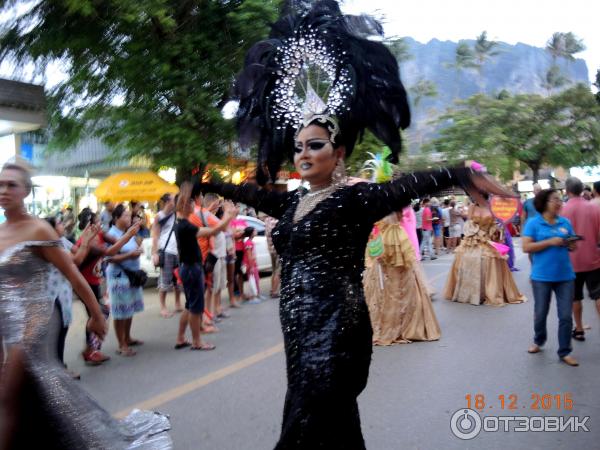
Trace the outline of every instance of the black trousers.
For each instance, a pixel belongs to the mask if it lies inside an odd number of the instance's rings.
[[[66,367],[66,365],[64,362],[64,353],[66,338],[68,332],[69,326],[64,326],[64,323],[60,330],[58,335],[57,346],[57,352],[58,358],[62,364]],[[61,320],[62,322],[62,307],[60,303],[57,298],[55,301],[55,306],[60,314]]]

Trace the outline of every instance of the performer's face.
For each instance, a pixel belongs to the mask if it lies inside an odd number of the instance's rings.
[[[0,206],[6,210],[11,210],[15,208],[21,208],[24,200],[30,193],[30,189],[28,189],[27,184],[23,175],[20,171],[11,169],[6,169],[1,171],[0,172]]]
[[[343,146],[335,149],[330,141],[330,135],[328,131],[322,127],[315,125],[310,125],[301,130],[298,134],[295,144],[294,163],[297,171],[303,179],[314,185],[320,185],[330,183],[338,159],[343,158],[344,150]]]

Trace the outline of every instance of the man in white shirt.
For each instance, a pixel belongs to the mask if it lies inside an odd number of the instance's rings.
[[[216,315],[217,319],[225,318],[230,316],[223,309],[221,303],[221,296],[222,292],[227,286],[227,268],[226,264],[227,248],[226,237],[225,233],[221,231],[212,237],[209,247],[209,251],[218,258],[215,264],[208,283],[207,284],[207,307],[212,314]],[[206,193],[203,199],[203,208],[199,214],[204,214],[203,221],[208,224],[209,220],[209,216],[213,216],[216,220],[220,221],[223,217],[219,217],[218,212],[222,205],[222,202],[216,194],[210,193]]]
[[[161,316],[165,318],[172,317],[173,313],[168,310],[166,304],[166,297],[168,292],[175,291],[175,311],[179,312],[183,311],[180,298],[181,294],[181,289],[177,282],[173,272],[175,268],[179,266],[176,236],[174,232],[175,216],[175,198],[173,194],[167,193],[160,198],[163,206],[157,215],[151,229],[152,245],[152,258],[155,266],[159,266],[159,251],[164,252],[163,264],[160,268],[160,274],[158,282]]]
[[[112,213],[114,209],[115,205],[112,201],[105,201],[104,204],[104,208],[100,216],[102,232],[107,234],[111,226],[112,218]]]
[[[443,201],[442,216],[443,228],[443,232],[444,246],[447,251],[449,247],[450,231],[450,221],[451,223],[450,215],[450,209],[451,211],[450,203],[450,199],[446,199]]]

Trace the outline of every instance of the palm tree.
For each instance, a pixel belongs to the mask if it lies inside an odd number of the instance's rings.
[[[595,83],[593,83],[597,90],[595,97],[598,103],[600,103],[600,69],[598,69],[596,75],[595,79]]]
[[[455,59],[453,63],[446,63],[445,66],[454,69],[456,72],[456,76],[455,87],[456,85],[455,99],[460,98],[460,75],[463,70],[476,68],[477,66],[475,55],[469,44],[465,41],[459,41],[455,51]]]
[[[564,33],[559,32],[555,32],[547,43],[546,45],[546,49],[550,54],[553,61],[553,65],[556,65],[558,58],[564,56],[566,52]]]
[[[427,97],[434,97],[438,95],[437,88],[435,83],[429,80],[425,80],[424,78],[420,78],[417,83],[409,88],[409,91],[413,100],[413,104],[415,109],[419,109],[418,108],[422,100]]]
[[[474,53],[476,61],[476,68],[479,74],[480,88],[481,93],[483,90],[483,67],[486,62],[493,57],[498,55],[500,52],[497,48],[499,42],[487,40],[487,31],[483,31],[476,39],[474,49]]]
[[[564,58],[569,63],[575,60],[574,55],[582,51],[586,48],[582,40],[571,32],[564,33],[562,32],[555,32],[546,44],[546,49],[552,57],[552,65],[548,70],[544,81],[544,85],[551,95],[552,89],[568,84],[570,80],[562,74],[558,64],[559,58]]]
[[[564,76],[558,65],[551,65],[547,71],[545,77],[543,77],[542,83],[543,87],[547,90],[549,96],[551,95],[553,90],[561,87],[569,83],[569,79]]]
[[[393,38],[386,41],[388,48],[397,60],[399,65],[404,62],[413,59],[414,56],[410,53],[409,46],[405,39],[406,38]]]
[[[586,49],[584,42],[571,32],[564,33],[560,32],[555,32],[547,43],[546,45],[546,49],[551,55],[555,65],[559,57],[560,58],[564,58],[568,61],[572,61],[575,59],[574,55]]]
[[[436,84],[434,82],[420,78],[417,83],[409,88],[413,102],[415,112],[417,111],[422,100],[428,97],[434,97],[438,95]],[[426,119],[415,122],[416,128],[415,126],[416,141],[421,149],[423,145],[424,131],[426,127]]]

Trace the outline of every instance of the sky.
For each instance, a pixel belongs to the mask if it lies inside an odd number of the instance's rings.
[[[354,14],[367,13],[383,19],[386,36],[409,36],[420,42],[425,43],[432,39],[457,41],[461,39],[473,39],[486,29],[489,39],[514,44],[519,42],[543,48],[554,32],[572,32],[583,41],[587,49],[575,56],[585,60],[589,70],[590,81],[594,81],[596,72],[600,67],[600,2],[596,0],[422,0],[411,1],[400,0],[345,0],[342,8],[344,12]]]
[[[398,0],[343,0],[342,5],[343,12],[354,14],[367,13],[383,19],[386,36],[409,36],[424,44],[434,38],[456,42],[461,39],[473,39],[486,29],[488,38],[513,44],[520,42],[543,48],[550,37],[556,31],[567,32],[571,31],[583,41],[587,49],[575,56],[586,61],[591,83],[595,80],[596,71],[600,68],[600,2],[596,0],[420,0],[414,1]],[[47,85],[52,86],[63,78],[60,68],[55,66],[47,74]],[[11,76],[12,66],[5,63],[0,65],[0,76]],[[11,14],[0,14],[0,22],[10,19]],[[29,6],[18,7],[19,12],[25,11]]]

